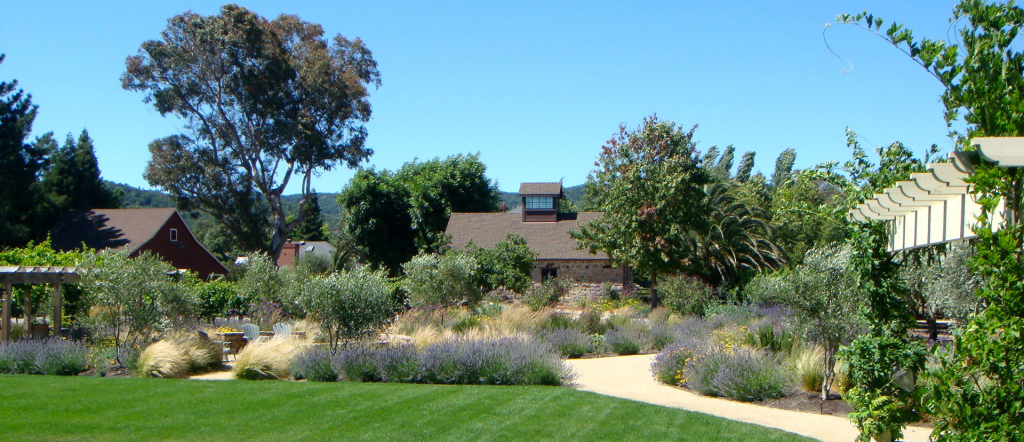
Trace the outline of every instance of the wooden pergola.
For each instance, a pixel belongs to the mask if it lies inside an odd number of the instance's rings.
[[[80,281],[80,269],[75,267],[25,266],[0,266],[0,282],[3,288],[2,307],[2,320],[0,334],[0,342],[6,342],[10,340],[11,320],[12,284],[49,284],[53,286],[53,322],[56,334],[59,334],[62,321],[62,300],[61,289],[63,283],[76,283]],[[28,325],[31,314],[31,300],[29,296],[24,300],[25,306],[26,327]]]

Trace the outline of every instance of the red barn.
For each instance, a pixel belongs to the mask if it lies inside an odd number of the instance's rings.
[[[215,275],[226,275],[228,271],[194,236],[179,213],[174,208],[148,208],[144,209],[96,209],[89,211],[73,211],[65,215],[51,231],[52,247],[57,250],[73,250],[81,247],[83,242],[87,248],[116,251],[129,250],[132,258],[147,250],[179,269],[186,269],[197,273],[201,279],[208,280]]]

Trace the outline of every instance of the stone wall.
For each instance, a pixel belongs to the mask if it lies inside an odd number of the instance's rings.
[[[554,269],[558,278],[567,278],[579,283],[589,283],[600,284],[604,283],[623,284],[628,277],[626,271],[620,266],[612,266],[610,260],[588,259],[590,260],[534,260],[534,268],[531,272],[531,276],[534,282],[541,282],[542,276],[542,269]]]

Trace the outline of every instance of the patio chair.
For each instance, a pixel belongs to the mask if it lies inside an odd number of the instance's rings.
[[[279,337],[285,339],[291,339],[291,325],[287,323],[278,323],[273,326],[274,336]]]
[[[259,327],[256,325],[251,323],[242,325],[242,331],[247,342],[256,342],[260,337]]]

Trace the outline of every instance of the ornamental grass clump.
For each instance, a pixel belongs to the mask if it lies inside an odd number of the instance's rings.
[[[233,368],[233,372],[236,378],[251,380],[286,379],[291,377],[291,368],[302,341],[297,339],[274,338],[263,342],[258,341],[248,344],[237,356]]]
[[[146,347],[140,354],[135,363],[135,369],[137,374],[144,377],[173,378],[185,378],[188,374],[188,366],[185,353],[180,346],[169,340],[161,340]]]
[[[579,358],[591,350],[592,337],[576,329],[570,328],[559,328],[553,330],[545,331],[540,333],[539,337],[548,343],[564,357],[569,358]]]
[[[0,344],[0,373],[17,374],[74,375],[83,372],[89,367],[89,349],[81,344],[77,344],[64,340],[51,339],[47,340],[23,340]]]

